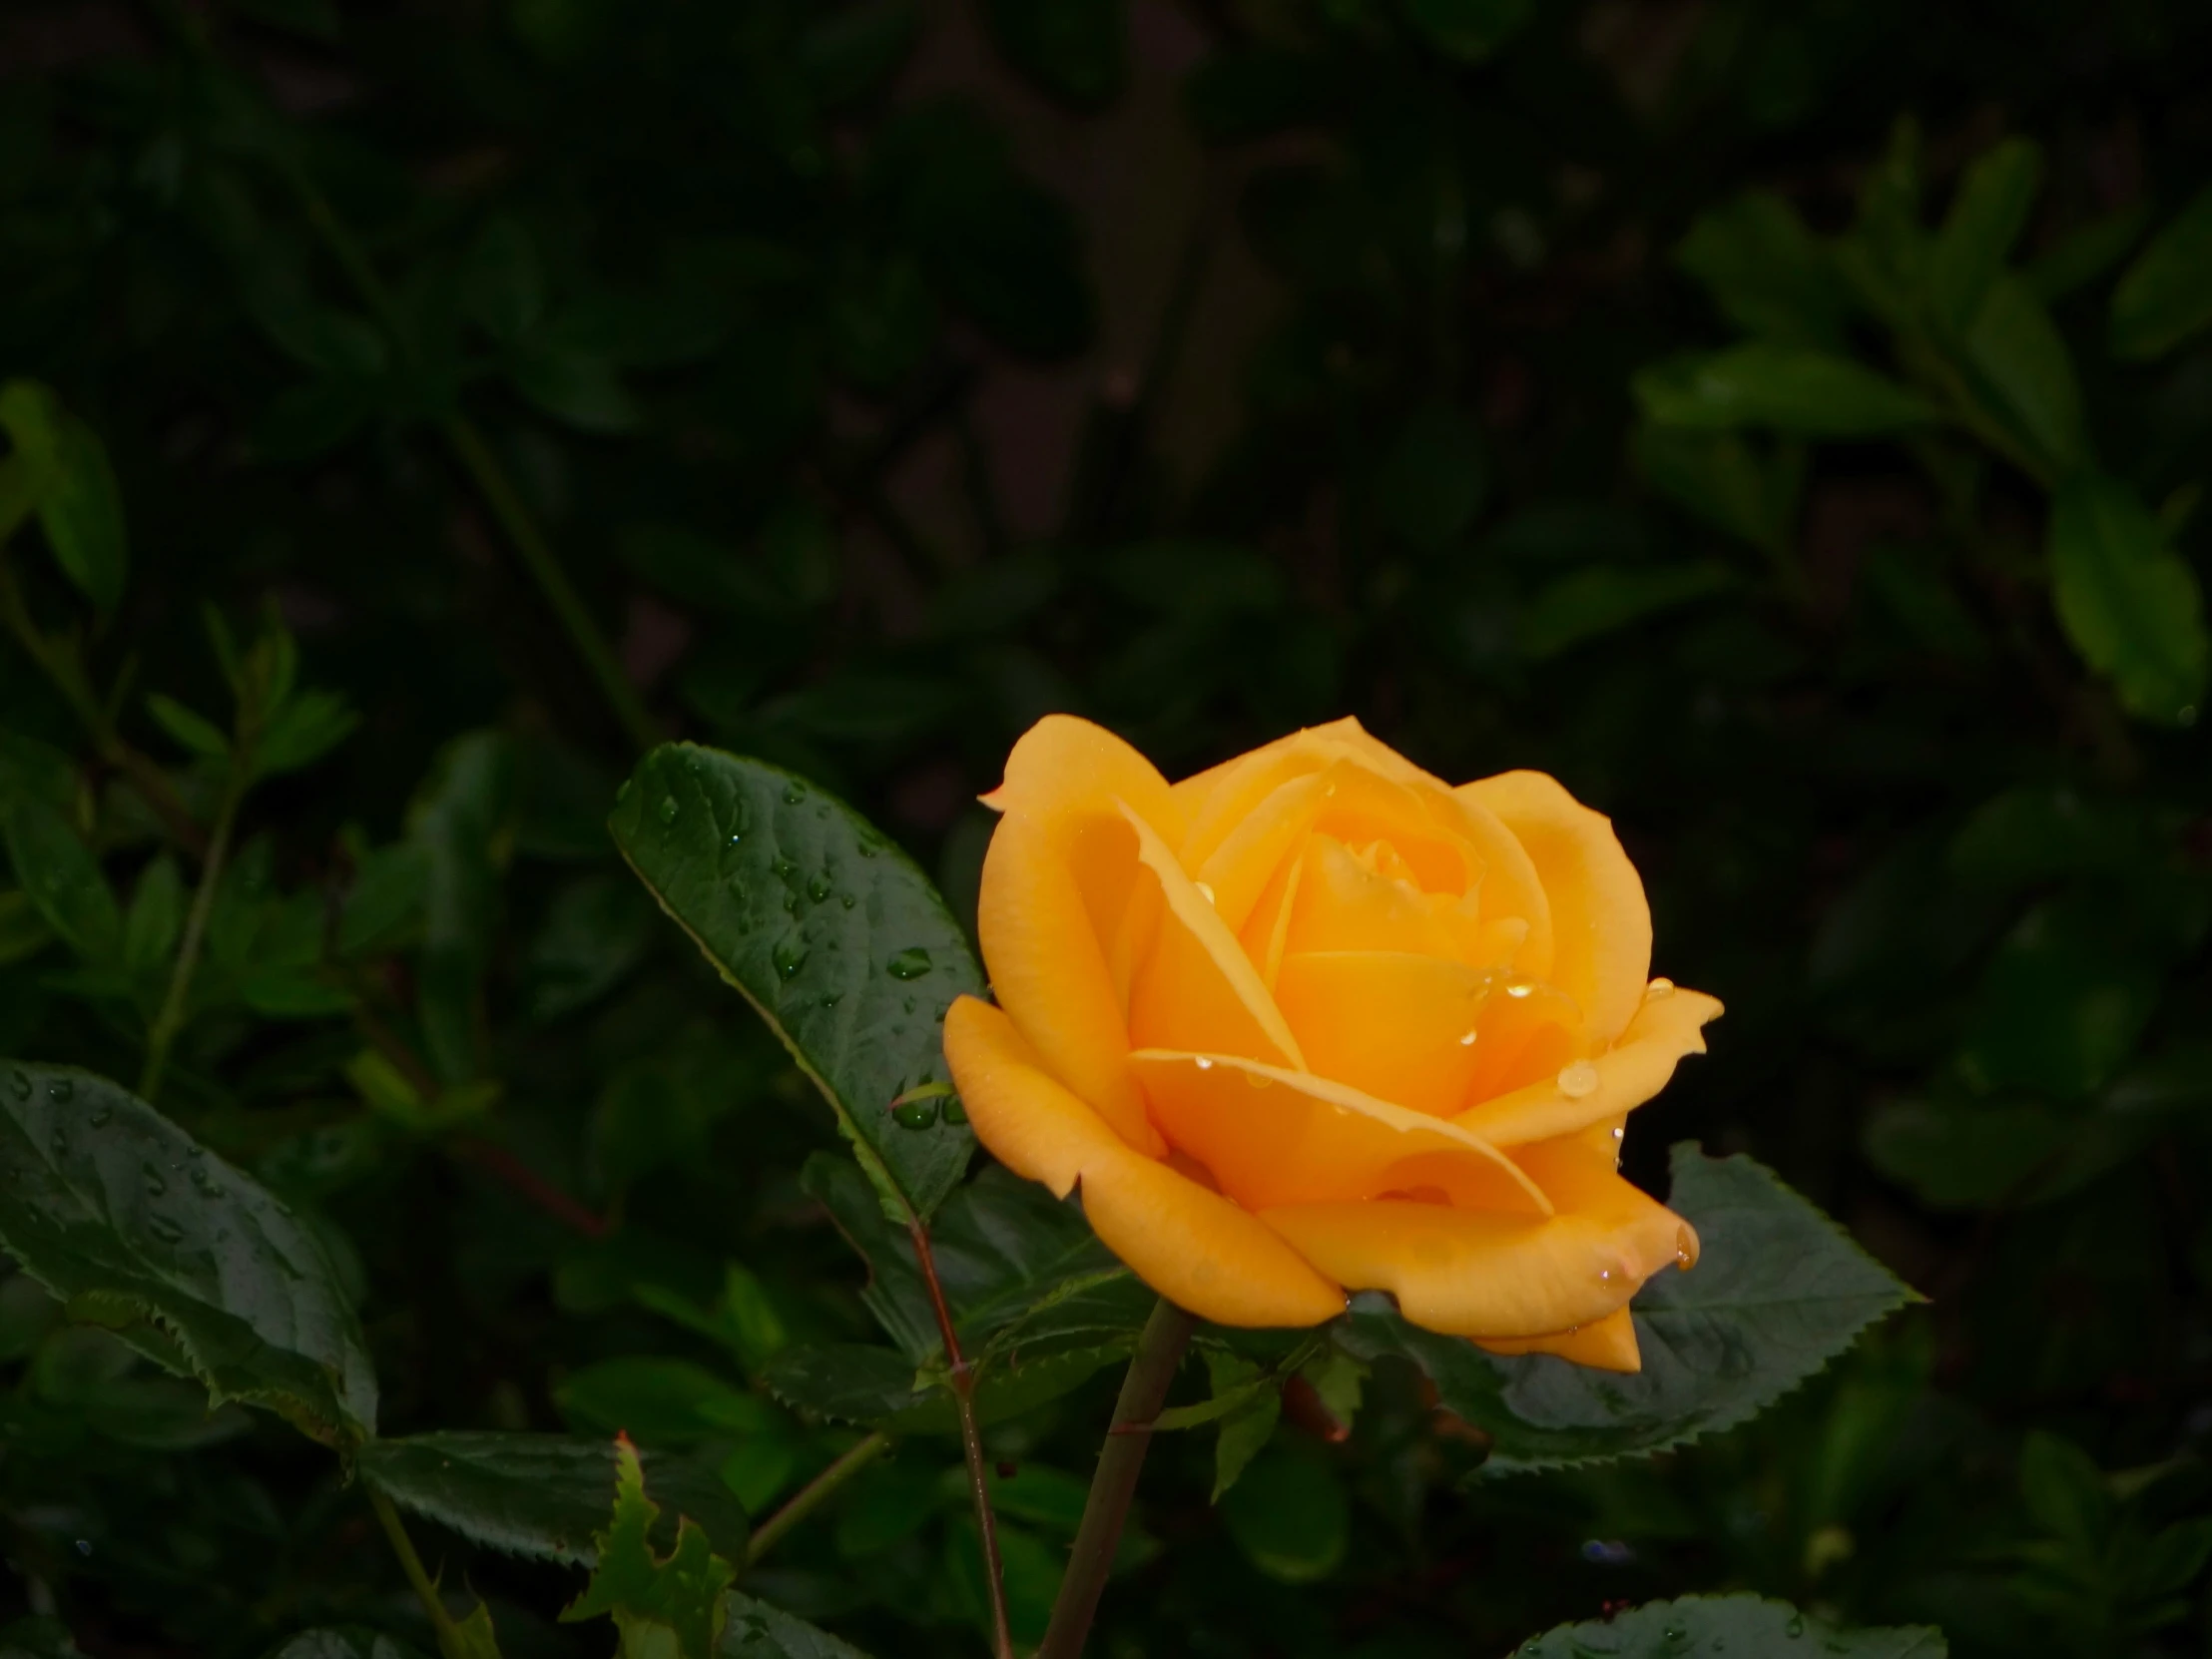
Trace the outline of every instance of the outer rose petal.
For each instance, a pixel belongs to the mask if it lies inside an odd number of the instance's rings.
[[[1149,1122],[1127,1064],[1126,976],[1119,974],[1100,935],[1100,910],[1126,909],[1137,872],[1134,835],[1117,811],[1113,817],[1011,813],[1000,823],[987,847],[979,893],[978,930],[995,995],[1053,1074],[1080,1098],[1090,1101],[1131,1145],[1154,1155],[1165,1149]]]
[[[1477,1345],[1489,1352],[1508,1356],[1546,1354],[1590,1368],[1630,1374],[1641,1372],[1640,1352],[1630,1310],[1624,1307],[1601,1319],[1574,1330],[1544,1337],[1481,1342]]]
[[[1226,1194],[1252,1210],[1287,1204],[1368,1200],[1392,1192],[1432,1186],[1471,1206],[1541,1218],[1550,1208],[1539,1181],[1522,1173],[1516,1162],[1443,1120],[1395,1107],[1324,1078],[1226,1056],[1140,1050],[1130,1060],[1169,1144],[1205,1166]]]
[[[1172,842],[1180,841],[1187,828],[1186,817],[1163,776],[1141,753],[1102,727],[1073,716],[1056,714],[1043,717],[1019,739],[1007,759],[1003,784],[981,800],[996,811],[1056,813],[1069,810],[1109,810],[1114,799],[1123,801]]]
[[[1080,1184],[1085,1212],[1099,1238],[1152,1288],[1188,1311],[1221,1324],[1248,1327],[1307,1327],[1341,1314],[1345,1295],[1253,1216],[1165,1165],[1135,1152],[1093,1111],[1043,1071],[1034,1052],[1002,1011],[973,997],[961,997],[948,1010],[945,1025],[946,1056],[977,1137],[1008,1167],[1063,1196]]]
[[[1645,1002],[1614,1048],[1590,1059],[1597,1085],[1582,1097],[1568,1097],[1551,1077],[1488,1100],[1456,1115],[1454,1121],[1498,1145],[1513,1146],[1560,1136],[1616,1117],[1652,1098],[1664,1087],[1682,1057],[1707,1051],[1700,1028],[1723,1012],[1718,1000],[1695,991],[1681,990]]]
[[[1608,1046],[1638,1011],[1649,974],[1653,930],[1643,885],[1606,818],[1579,804],[1552,777],[1523,770],[1464,785],[1457,794],[1492,811],[1526,849],[1552,908],[1554,957],[1547,977],[1584,1009],[1587,1050]]]
[[[1410,1322],[1432,1331],[1487,1340],[1537,1337],[1592,1323],[1624,1306],[1649,1272],[1674,1260],[1671,1237],[1655,1260],[1657,1227],[1612,1225],[1592,1216],[1564,1212],[1544,1221],[1401,1200],[1365,1203],[1291,1206],[1262,1211],[1261,1218],[1319,1269],[1352,1289],[1389,1290]]]

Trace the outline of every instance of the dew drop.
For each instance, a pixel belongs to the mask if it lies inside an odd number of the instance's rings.
[[[221,1196],[221,1188],[204,1166],[195,1165],[191,1172],[192,1185],[205,1197],[212,1198]]]
[[[1200,1056],[1195,1059],[1196,1068],[1202,1071],[1208,1071],[1213,1069],[1215,1062],[1211,1057]]]
[[[1561,1069],[1557,1077],[1557,1085],[1561,1093],[1570,1099],[1584,1099],[1596,1092],[1600,1084],[1600,1076],[1595,1066],[1587,1060],[1578,1060]]]
[[[820,1001],[820,1005],[825,1009],[834,1008],[841,999],[841,993],[831,992],[824,995]]]
[[[728,844],[732,846],[737,846],[741,844],[743,839],[742,832],[733,831],[728,838]]]
[[[180,1243],[184,1236],[184,1229],[173,1219],[163,1216],[153,1216],[147,1221],[147,1230],[156,1239],[165,1245],[174,1246]]]
[[[894,1107],[891,1114],[895,1123],[902,1129],[917,1131],[928,1129],[936,1123],[939,1113],[938,1101],[933,1097],[910,1101]]]
[[[1217,905],[1217,900],[1215,890],[1210,883],[1195,880],[1194,885],[1196,889],[1205,899],[1209,905]]]
[[[33,1086],[29,1077],[20,1070],[11,1074],[10,1085],[11,1092],[18,1101],[28,1100],[33,1092]]]
[[[49,1099],[58,1104],[67,1104],[74,1096],[74,1082],[67,1078],[55,1078],[48,1084]]]
[[[1805,1633],[1806,1626],[1803,1614],[1797,1614],[1792,1617],[1785,1627],[1785,1636],[1793,1640],[1801,1639]]]
[[[833,889],[832,881],[828,872],[824,871],[810,879],[807,889],[810,898],[817,903],[825,902],[830,895]]]
[[[1243,1075],[1248,1086],[1258,1089],[1273,1087],[1274,1079],[1257,1072],[1247,1070]]]
[[[1470,1029],[1457,1040],[1460,1046],[1470,1047],[1474,1045],[1477,1039],[1477,1031]]]
[[[903,949],[892,956],[887,964],[887,972],[893,977],[906,982],[926,975],[932,968],[931,957],[926,949],[917,946]]]
[[[780,976],[787,981],[798,975],[805,961],[807,952],[797,938],[786,938],[778,943],[772,950],[772,961]]]
[[[794,780],[787,787],[783,795],[783,801],[788,806],[799,806],[806,798],[805,786]]]
[[[665,826],[673,824],[679,816],[680,810],[679,804],[673,796],[667,796],[662,799],[657,811],[660,822]]]
[[[1676,988],[1674,981],[1661,975],[1650,980],[1645,993],[1646,1000],[1661,1000],[1671,996]]]
[[[1531,979],[1517,977],[1506,981],[1502,988],[1507,996],[1517,999],[1525,999],[1534,993],[1535,985]]]
[[[856,895],[848,892],[840,895],[840,900],[842,907],[848,910],[854,908],[856,903]]]
[[[773,872],[780,877],[788,877],[796,872],[797,865],[788,855],[779,853],[772,863],[771,867]]]
[[[149,1197],[159,1198],[167,1192],[168,1186],[166,1179],[154,1165],[150,1163],[142,1166],[145,1189]]]
[[[102,1128],[112,1121],[114,1115],[112,1107],[104,1105],[96,1108],[88,1114],[88,1120],[93,1128]]]
[[[946,1123],[952,1125],[965,1125],[968,1121],[968,1115],[963,1103],[958,1096],[946,1097],[943,1103],[943,1118]]]

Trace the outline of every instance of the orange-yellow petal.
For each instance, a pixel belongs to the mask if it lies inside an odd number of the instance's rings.
[[[1510,1146],[1548,1139],[1614,1118],[1658,1095],[1684,1056],[1706,1052],[1701,1027],[1722,1013],[1721,1003],[1708,995],[1684,989],[1648,998],[1612,1049],[1589,1058],[1569,1074],[1564,1087],[1556,1073],[1480,1103],[1458,1114],[1454,1121],[1499,1145]]]
[[[946,1057],[977,1136],[1006,1166],[1064,1196],[1079,1185],[1086,1215],[1099,1238],[1152,1288],[1201,1318],[1242,1327],[1307,1327],[1333,1318],[1343,1310],[1344,1294],[1252,1215],[1168,1166],[1133,1151],[1104,1121],[1042,1069],[1036,1055],[1003,1012],[975,998],[962,997],[946,1013]]]
[[[1134,811],[1124,815],[1137,833],[1137,856],[1156,884],[1162,903],[1157,925],[1130,984],[1128,1036],[1133,1046],[1225,1053],[1303,1069],[1305,1064],[1297,1040],[1233,932],[1163,840]]]
[[[1432,1188],[1459,1204],[1540,1218],[1547,1211],[1540,1185],[1502,1153],[1440,1119],[1402,1109],[1318,1076],[1221,1055],[1138,1050],[1130,1063],[1151,1105],[1155,1122],[1170,1145],[1206,1167],[1224,1193],[1252,1210],[1290,1204],[1365,1200],[1386,1193]]]
[[[1333,837],[1318,832],[1308,840],[1299,887],[1294,897],[1285,942],[1286,952],[1345,950],[1384,950],[1443,956],[1454,955],[1453,938],[1420,891],[1408,881],[1385,874]]]
[[[1019,739],[1009,754],[1001,787],[980,799],[1000,812],[1100,811],[1119,798],[1172,842],[1180,841],[1186,828],[1185,816],[1162,775],[1141,753],[1106,729],[1074,716],[1056,714],[1044,716]]]
[[[1460,1110],[1477,1063],[1477,1021],[1494,985],[1492,977],[1448,957],[1389,951],[1289,952],[1281,959],[1274,996],[1315,1073],[1420,1114],[1442,1115]]]
[[[1605,817],[1579,804],[1552,777],[1521,770],[1461,786],[1458,795],[1490,810],[1526,850],[1549,901],[1553,928],[1553,958],[1545,977],[1577,1001],[1585,1013],[1585,1053],[1606,1047],[1638,1011],[1649,974],[1653,930],[1643,884]]]
[[[1119,936],[1138,881],[1136,837],[1117,808],[1113,815],[1008,813],[1000,822],[986,850],[978,900],[978,931],[994,995],[1057,1080],[1095,1108],[1132,1146],[1153,1154],[1163,1150],[1127,1068],[1129,1041],[1126,1005],[1128,964],[1111,959],[1107,944]]]
[[[1633,1375],[1641,1370],[1640,1352],[1630,1310],[1624,1307],[1605,1317],[1573,1330],[1542,1337],[1486,1341],[1477,1344],[1488,1352],[1508,1356],[1547,1354],[1585,1367]]]

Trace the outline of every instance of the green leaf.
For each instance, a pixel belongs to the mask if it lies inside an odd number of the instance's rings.
[[[1652,424],[1638,426],[1631,440],[1633,457],[1640,471],[1654,486],[1709,523],[1780,560],[1790,556],[1795,538],[1805,470],[1804,444],[1786,438],[1762,444],[1741,433],[1712,434]]]
[[[1531,661],[1543,662],[1580,646],[1733,586],[1734,578],[1726,568],[1713,564],[1664,567],[1592,566],[1558,579],[1537,592],[1522,612],[1518,631],[1522,654]]]
[[[984,14],[995,45],[1010,64],[1044,92],[1078,110],[1094,111],[1114,101],[1127,83],[1129,59],[1129,23],[1126,0],[986,0]]]
[[[123,966],[134,975],[165,976],[172,965],[175,949],[182,930],[187,900],[182,877],[174,858],[164,854],[150,863],[142,873],[124,924],[121,949]]]
[[[355,1314],[317,1237],[266,1191],[117,1085],[79,1070],[14,1064],[0,1083],[0,1242],[38,1282],[69,1303],[72,1318],[131,1334],[150,1325],[169,1341],[218,1404],[234,1398],[274,1409],[310,1435],[334,1446],[351,1446],[373,1435],[375,1383]]]
[[[1223,1415],[1217,1441],[1212,1502],[1218,1505],[1257,1455],[1271,1440],[1283,1410],[1281,1388],[1253,1362],[1225,1352],[1209,1350],[1205,1354],[1214,1400],[1237,1398],[1239,1403]]]
[[[1675,263],[1703,286],[1723,315],[1750,334],[1779,342],[1833,348],[1842,343],[1848,294],[1829,257],[1787,200],[1767,192],[1750,192],[1700,216],[1675,252]]]
[[[928,1217],[959,1180],[974,1144],[970,1131],[939,1116],[925,1129],[902,1128],[891,1118],[890,1103],[909,1089],[945,1077],[940,1019],[957,994],[984,994],[983,978],[960,929],[918,868],[852,810],[801,779],[764,764],[683,744],[648,755],[625,790],[609,824],[617,846],[666,911],[692,936],[723,976],[759,1010],[827,1098],[882,1201],[899,1219]]]
[[[512,1554],[589,1566],[597,1564],[595,1531],[603,1522],[618,1466],[617,1448],[611,1440],[535,1433],[449,1431],[368,1442],[357,1454],[363,1476],[401,1505],[475,1541]],[[674,1543],[678,1514],[698,1523],[719,1555],[742,1560],[749,1534],[747,1514],[710,1464],[646,1451],[640,1456],[653,1488],[669,1511],[660,1530],[662,1543]]]
[[[1479,426],[1462,408],[1433,400],[1415,409],[1383,460],[1376,481],[1380,514],[1383,522],[1421,552],[1435,552],[1469,527],[1479,510],[1488,484],[1488,462]]]
[[[2205,629],[2201,593],[2194,572],[2171,548],[2156,518],[2129,485],[2093,472],[2073,479],[2058,489],[2050,517],[2048,547],[2055,606],[2068,637],[2088,665],[2112,680],[2124,706],[2139,718],[2164,724],[2189,724],[2203,703],[2212,656]]]
[[[2158,1005],[2163,979],[2161,955],[2141,925],[2105,892],[2084,886],[2032,908],[1999,945],[1984,972],[1966,1020],[1959,1063],[1966,1080],[1979,1089],[2022,1089],[2063,1099],[2085,1096],[2107,1082],[2130,1056]]]
[[[345,699],[336,693],[309,690],[284,701],[262,734],[253,754],[256,778],[265,778],[302,769],[322,757],[351,734],[360,722]]]
[[[35,955],[53,940],[54,934],[28,895],[17,889],[0,889],[0,967],[6,967]]]
[[[2122,357],[2139,360],[2156,357],[2212,322],[2212,189],[2204,190],[2153,239],[2124,275],[2113,293],[2109,333],[2113,350]]]
[[[1936,409],[1917,393],[1851,359],[1812,347],[1753,340],[1715,353],[1679,358],[1638,371],[1632,385],[1646,416],[1658,425],[1713,432],[1762,427],[1809,437],[1866,438],[1908,431],[1935,421]]]
[[[2053,305],[2104,276],[2129,253],[2141,236],[2151,216],[2148,203],[2139,203],[2074,229],[2028,263],[2022,275],[2044,305]]]
[[[520,395],[543,412],[576,429],[592,434],[619,435],[636,429],[641,414],[612,362],[603,358],[546,348],[521,351],[509,365],[509,376]]]
[[[874,0],[870,3],[843,7],[814,20],[797,44],[797,65],[825,108],[835,109],[871,96],[907,57],[917,33],[918,16],[910,0]]]
[[[1330,1464],[1310,1450],[1285,1443],[1258,1455],[1220,1502],[1220,1514],[1235,1544],[1263,1574],[1288,1584],[1307,1584],[1327,1578],[1342,1562],[1350,1542],[1351,1508],[1342,1480]]]
[[[486,225],[463,260],[459,273],[462,308],[495,341],[509,345],[522,337],[542,317],[546,284],[536,249],[527,231],[512,219],[498,218]]]
[[[2028,1511],[2043,1529],[2085,1552],[2099,1552],[2113,1527],[2115,1503],[2102,1471],[2084,1450],[2057,1435],[2038,1429],[2028,1434],[2020,1459],[2021,1492]]]
[[[589,876],[563,886],[555,894],[524,963],[531,1019],[546,1024],[592,1003],[623,980],[644,957],[651,944],[656,924],[654,906],[635,880],[618,871]]]
[[[66,1627],[58,1620],[41,1617],[30,1617],[15,1621],[0,1630],[0,1659],[81,1659],[80,1652]]]
[[[714,1659],[729,1616],[724,1594],[736,1573],[730,1561],[714,1553],[706,1532],[687,1518],[680,1522],[674,1552],[664,1558],[656,1554],[649,1540],[661,1507],[648,1498],[639,1454],[626,1438],[618,1440],[614,1506],[611,1522],[594,1537],[600,1559],[586,1588],[559,1616],[564,1623],[600,1616],[612,1616],[620,1633],[622,1659]]]
[[[775,1433],[780,1415],[768,1401],[691,1362],[669,1358],[633,1356],[602,1361],[573,1373],[553,1388],[555,1401],[571,1423],[659,1443],[676,1444],[737,1435]]]
[[[1929,1628],[1892,1628],[1844,1631],[1807,1617],[1788,1604],[1745,1594],[1723,1597],[1692,1597],[1646,1604],[1604,1621],[1562,1626],[1514,1650],[1521,1659],[1662,1659],[1726,1652],[1754,1659],[1775,1659],[1800,1652],[1846,1659],[1944,1659],[1948,1649],[1940,1633]]]
[[[216,724],[174,700],[161,694],[152,694],[147,700],[148,711],[165,732],[191,753],[213,759],[226,759],[230,752],[230,739]]]
[[[769,1604],[734,1590],[726,1597],[727,1624],[719,1651],[720,1659],[867,1659],[860,1650]]]
[[[1533,10],[1531,0],[1402,0],[1408,22],[1428,43],[1447,54],[1466,62],[1479,62],[1491,55],[1525,24]]]
[[[349,1626],[304,1631],[287,1638],[269,1651],[264,1659],[420,1659],[417,1651],[380,1632],[363,1627]]]
[[[1963,332],[1976,316],[1993,283],[1998,279],[2026,222],[2042,179],[2041,148],[2025,138],[2005,140],[1975,160],[1964,175],[1943,224],[1933,245],[1927,275],[1927,300],[1938,326],[1952,333]]]
[[[2062,477],[2086,461],[2088,450],[2079,392],[2069,352],[2046,309],[2023,278],[2003,275],[1987,290],[1962,340],[1964,375],[1972,405],[1992,438],[2030,473],[2046,480]]]
[[[119,490],[103,443],[92,430],[67,412],[49,389],[35,381],[14,380],[0,386],[0,429],[5,429],[26,472],[33,503],[52,553],[65,576],[102,611],[113,610],[122,597],[128,564],[124,519]]]
[[[0,831],[21,888],[49,927],[89,964],[102,967],[116,962],[122,943],[122,915],[96,859],[59,811],[35,796],[13,792],[0,799]]]
[[[1630,1377],[1592,1370],[1546,1356],[1500,1357],[1409,1325],[1376,1294],[1357,1297],[1336,1341],[1361,1360],[1396,1353],[1417,1363],[1438,1389],[1440,1403],[1493,1436],[1487,1470],[1502,1473],[1604,1461],[1666,1449],[1738,1424],[1817,1374],[1874,1322],[1917,1297],[1823,1215],[1749,1158],[1708,1159],[1694,1144],[1674,1148],[1671,1207],[1697,1228],[1702,1260],[1687,1274],[1669,1270],[1648,1281],[1632,1307],[1644,1369]]]
[[[370,851],[360,862],[340,913],[336,940],[339,954],[351,960],[390,947],[421,914],[430,879],[430,858],[422,846],[406,841]]]

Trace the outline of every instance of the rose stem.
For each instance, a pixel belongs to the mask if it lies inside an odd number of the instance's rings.
[[[1147,1321],[1127,1374],[1101,1451],[1063,1581],[1037,1659],[1079,1659],[1117,1548],[1150,1439],[1151,1424],[1160,1412],[1197,1320],[1163,1298]]]
[[[1014,1659],[1004,1592],[1002,1567],[974,1403],[974,1375],[960,1351],[955,1329],[936,1271],[926,1228],[917,1220],[909,1223],[909,1230],[939,1328],[949,1371],[978,1525],[993,1626],[995,1659]]]
[[[756,1564],[775,1543],[872,1461],[891,1447],[891,1437],[878,1430],[869,1434],[837,1458],[752,1532],[745,1565]]]

